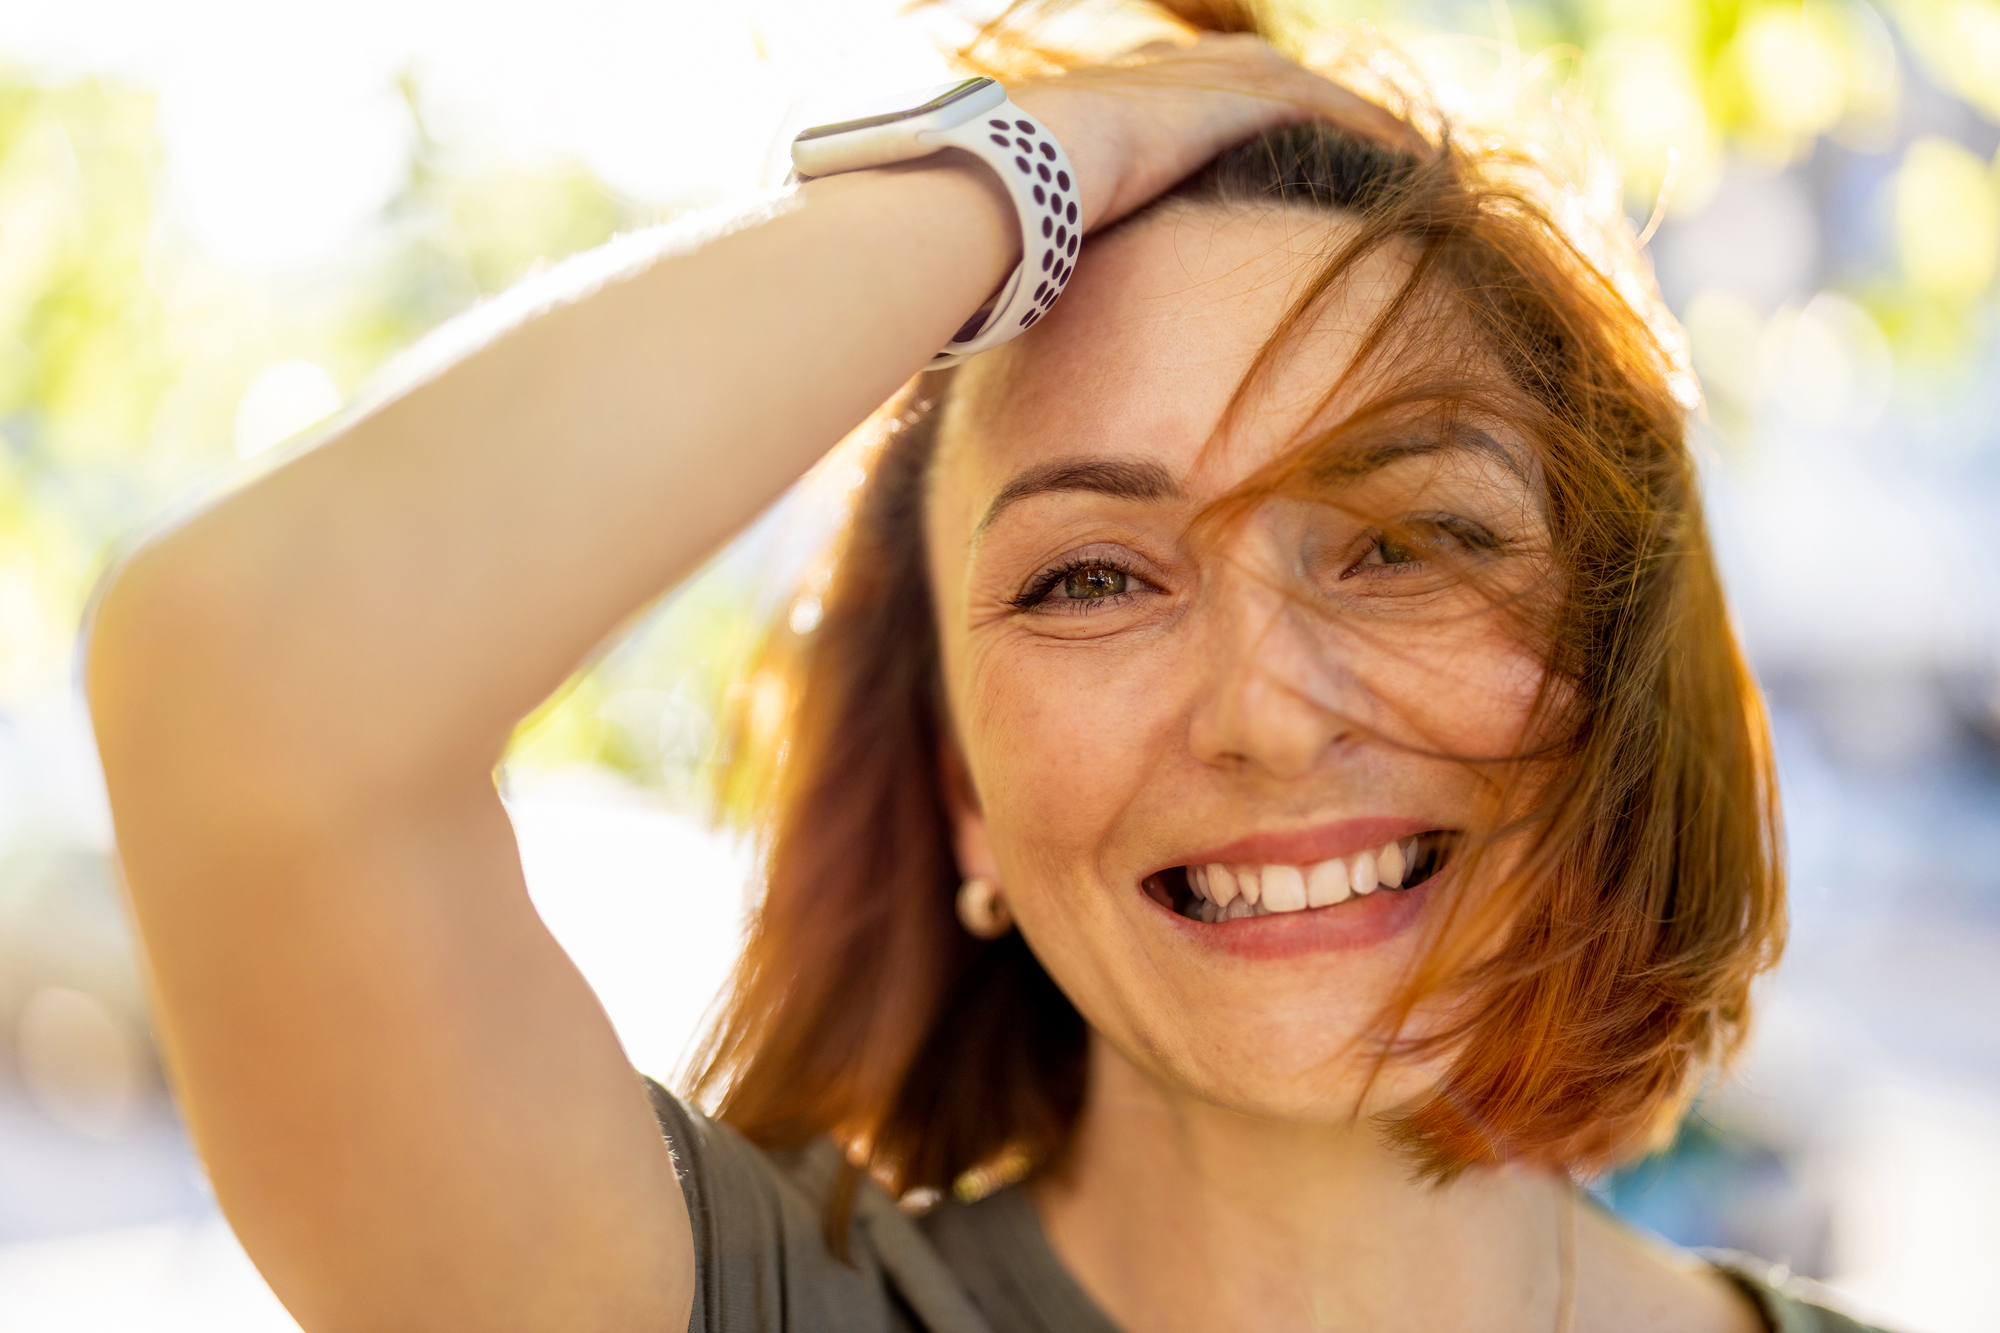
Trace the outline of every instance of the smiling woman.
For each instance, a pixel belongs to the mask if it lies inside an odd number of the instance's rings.
[[[1003,89],[971,79],[805,135],[824,170],[716,235],[636,239],[517,302],[518,321],[131,556],[103,596],[90,657],[92,704],[170,1060],[219,1197],[263,1272],[305,1327],[1009,1331],[1345,1328],[1519,1332],[1852,1328],[1749,1261],[1657,1249],[1583,1201],[1572,1180],[1647,1149],[1743,1037],[1751,984],[1784,933],[1775,801],[1761,710],[1732,638],[1702,526],[1677,367],[1621,221],[1595,237],[1530,146],[1441,128],[1432,140],[1260,41],[1250,6],[1179,4],[1184,40]],[[772,641],[790,715],[743,740],[744,772],[763,775],[767,887],[690,1102],[632,1075],[600,1008],[532,911],[490,770],[514,724],[643,603],[694,566],[886,399],[892,404],[817,624]]]
[[[818,629],[778,648],[797,683],[764,914],[707,1075],[728,1120],[759,1141],[783,1142],[793,1126],[848,1127],[893,1188],[941,1187],[1003,1155],[1022,1165],[1058,1161],[1079,1113],[1088,1034],[1207,1099],[1288,1117],[1382,1115],[1430,1173],[1507,1160],[1593,1170],[1656,1145],[1699,1078],[1741,1040],[1750,980],[1774,959],[1782,925],[1774,801],[1757,698],[1734,645],[1703,533],[1666,351],[1522,189],[1498,185],[1475,155],[1415,159],[1319,123],[1275,129],[1235,149],[1093,242],[1062,314],[1039,336],[920,385],[886,440]],[[948,886],[969,873],[1003,885],[1021,936],[984,945],[951,928]],[[1084,1011],[961,1040],[978,1012],[1027,1012],[1050,987]],[[943,946],[914,972],[913,938]],[[957,781],[931,780],[942,749]]]

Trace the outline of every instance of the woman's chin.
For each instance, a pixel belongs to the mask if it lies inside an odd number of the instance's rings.
[[[1403,1060],[1381,1060],[1372,1042],[1329,1040],[1324,1030],[1304,1031],[1286,1024],[1263,1025],[1247,1020],[1187,1026],[1172,1034],[1152,1032],[1141,1038],[1141,1048],[1153,1052],[1146,1077],[1174,1101],[1193,1101],[1239,1117],[1291,1125],[1348,1124],[1416,1106],[1438,1086],[1440,1071]]]

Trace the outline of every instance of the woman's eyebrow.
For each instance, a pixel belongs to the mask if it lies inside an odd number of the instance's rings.
[[[1527,469],[1513,450],[1485,430],[1459,424],[1433,435],[1414,437],[1340,451],[1319,461],[1313,469],[1321,481],[1350,482],[1406,458],[1460,451],[1482,453],[1494,458],[1522,481],[1530,480]]]
[[[1017,501],[1038,494],[1067,491],[1086,491],[1125,499],[1152,500],[1175,498],[1179,488],[1171,473],[1157,462],[1141,459],[1087,458],[1062,460],[1028,469],[1016,475],[999,491],[975,530],[975,537],[984,531],[1002,511]]]

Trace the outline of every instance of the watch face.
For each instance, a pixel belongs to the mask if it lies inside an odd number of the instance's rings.
[[[888,124],[933,113],[974,94],[993,83],[991,78],[978,77],[940,85],[893,99],[894,108],[875,114],[809,127],[794,137],[798,141],[806,141]]]

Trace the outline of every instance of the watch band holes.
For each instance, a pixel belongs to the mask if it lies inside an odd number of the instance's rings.
[[[1024,291],[1013,299],[1031,306],[1016,319],[1019,330],[1031,328],[1053,306],[1074,271],[1070,260],[1077,252],[1082,232],[1076,227],[1081,213],[1078,201],[1059,197],[1076,190],[1058,145],[1030,120],[988,118],[989,138],[1001,151],[1000,158],[1012,156],[1016,169],[1025,176],[1036,205],[1046,210],[1041,217],[1041,235],[1045,242],[1038,259],[1041,280],[1030,296]],[[993,314],[977,314],[958,332],[941,357],[977,338],[983,325],[993,322]],[[1024,260],[1020,273],[1033,273]]]

